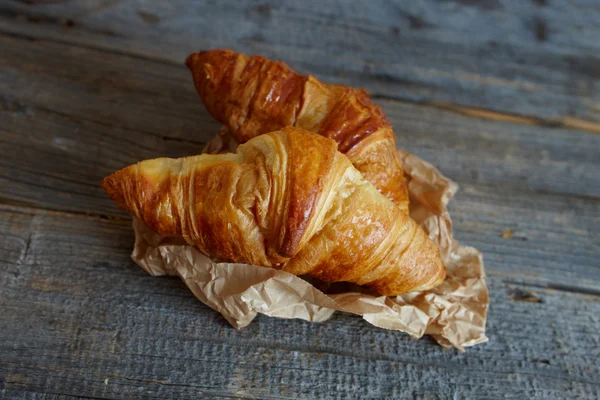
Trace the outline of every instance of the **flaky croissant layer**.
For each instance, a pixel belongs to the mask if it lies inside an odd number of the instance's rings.
[[[197,90],[208,111],[220,122],[226,125],[238,143],[243,143],[259,135],[289,126],[294,126],[314,132],[335,140],[340,151],[348,156],[355,167],[383,194],[392,200],[403,212],[408,213],[408,194],[402,168],[397,156],[394,135],[391,125],[381,108],[373,102],[364,90],[341,86],[325,84],[313,76],[299,74],[281,62],[276,62],[260,56],[251,56],[227,50],[213,50],[189,55],[186,62],[192,73]]]
[[[395,295],[411,291],[428,289],[442,282],[445,276],[445,269],[435,245],[418,225],[366,180],[338,150],[335,141],[295,128],[286,128],[280,131],[259,136],[240,146],[235,154],[205,155],[176,159],[162,158],[144,161],[121,170],[104,179],[102,184],[108,195],[124,209],[147,224],[152,230],[163,236],[181,236],[208,256],[216,260],[252,264],[280,269],[299,275],[307,274],[327,282],[345,281],[368,286],[385,295]]]

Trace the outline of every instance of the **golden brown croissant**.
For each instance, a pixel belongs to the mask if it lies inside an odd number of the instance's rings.
[[[226,50],[214,50],[192,54],[185,60],[193,75],[195,85],[208,111],[220,122],[226,125],[239,143],[243,143],[256,136],[288,126],[294,126],[309,130],[335,140],[340,151],[348,156],[354,165],[379,191],[397,204],[404,212],[408,212],[408,195],[402,168],[397,156],[393,130],[389,121],[380,107],[373,102],[364,90],[322,83],[312,75],[300,75],[281,62],[275,62],[259,56],[250,56]]]
[[[338,152],[334,141],[300,129],[290,127],[280,131],[259,136],[238,147],[237,154],[205,155],[176,159],[162,158],[144,161],[121,170],[104,179],[102,184],[108,195],[124,209],[146,223],[150,229],[163,236],[181,236],[212,259],[278,268],[297,275],[307,274],[327,282],[345,281],[368,286],[384,295],[395,295],[410,291],[428,289],[442,282],[445,276],[445,269],[436,246],[416,223],[366,181],[345,156]]]

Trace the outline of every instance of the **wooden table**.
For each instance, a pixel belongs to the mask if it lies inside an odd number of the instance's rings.
[[[600,19],[600,5],[594,0],[465,0],[398,2],[356,0],[335,2],[144,1],[92,0],[87,1],[3,0],[0,11],[0,399],[71,398],[284,398],[327,399],[374,398],[466,399],[481,398],[600,398]],[[483,251],[491,297],[487,343],[461,352],[443,349],[428,338],[416,341],[403,334],[375,328],[356,316],[337,314],[330,322],[316,323],[260,317],[245,330],[234,330],[216,313],[195,299],[177,278],[151,278],[130,260],[133,236],[129,218],[112,204],[99,186],[100,179],[115,170],[144,158],[198,154],[219,127],[203,108],[182,61],[189,52],[216,47],[231,48],[284,60],[295,68],[328,81],[366,87],[387,112],[398,133],[399,145],[433,163],[462,187],[450,206],[458,239]]]

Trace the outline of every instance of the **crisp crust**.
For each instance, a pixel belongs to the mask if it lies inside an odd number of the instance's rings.
[[[191,54],[185,62],[192,73],[196,88],[208,111],[220,122],[226,125],[239,143],[243,143],[259,135],[289,126],[294,126],[315,132],[336,141],[339,151],[348,155],[353,163],[379,191],[397,204],[403,212],[408,212],[408,193],[401,165],[396,159],[396,148],[392,126],[380,107],[374,103],[364,90],[322,83],[313,76],[298,74],[282,62],[272,61],[262,56],[249,56],[227,50],[213,50]],[[375,160],[385,160],[390,162],[377,162],[370,166],[360,160],[368,159]],[[382,144],[366,146],[362,144],[375,138]]]
[[[317,211],[319,199],[324,189],[325,177],[329,175],[334,163],[336,151],[336,145],[333,141],[307,134],[299,128],[286,127],[282,132],[285,132],[288,146],[295,151],[289,152],[290,162],[288,168],[288,205],[286,218],[284,222],[284,233],[278,253],[285,257],[292,257],[297,254],[301,241],[306,232],[309,223]]]
[[[176,159],[164,158],[144,161],[118,171],[103,180],[102,186],[110,197],[122,208],[143,221],[153,230],[163,236],[181,236],[213,259],[279,268],[294,274],[308,274],[328,282],[346,281],[369,286],[385,295],[395,295],[411,291],[428,289],[440,283],[445,277],[445,269],[437,248],[421,228],[391,201],[380,193],[353,167],[348,158],[339,153],[333,140],[296,128],[287,128],[281,131],[261,135],[240,146],[236,154],[205,155]]]

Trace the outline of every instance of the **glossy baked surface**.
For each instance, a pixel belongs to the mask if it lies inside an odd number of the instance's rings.
[[[356,168],[382,193],[392,200],[404,211],[408,211],[408,196],[402,169],[395,152],[396,148],[392,126],[380,107],[374,103],[364,90],[322,83],[312,75],[298,74],[282,62],[272,61],[262,56],[251,56],[226,50],[212,50],[189,55],[186,62],[192,73],[196,87],[208,111],[220,122],[226,125],[238,142],[243,143],[256,136],[288,126],[295,126],[315,132],[335,140],[340,151],[348,156]]]
[[[307,274],[328,282],[346,281],[368,286],[385,295],[394,295],[411,291],[428,289],[442,282],[445,276],[445,269],[439,257],[439,251],[417,224],[363,178],[346,157],[337,151],[334,141],[298,128],[290,128],[259,136],[240,146],[236,154],[205,155],[176,159],[162,158],[144,161],[114,173],[103,181],[103,186],[111,198],[124,209],[142,220],[154,231],[164,236],[181,236],[214,259],[279,268],[298,275]]]

